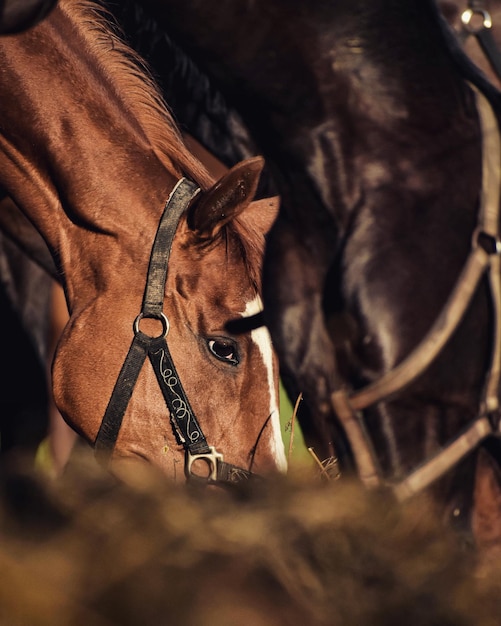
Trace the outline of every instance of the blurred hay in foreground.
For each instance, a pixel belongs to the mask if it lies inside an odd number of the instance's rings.
[[[86,455],[81,455],[62,479],[52,483],[33,473],[19,468],[4,471],[0,479],[0,625],[21,626],[129,626],[384,626],[499,626],[501,613],[501,576],[494,574],[489,578],[473,577],[474,553],[440,528],[427,504],[419,499],[402,508],[384,494],[370,494],[352,485],[322,484],[309,480],[279,479],[233,492],[216,489],[196,489],[168,483],[148,466],[124,466],[122,483],[100,470]]]

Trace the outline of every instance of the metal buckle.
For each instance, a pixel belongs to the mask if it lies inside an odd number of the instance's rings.
[[[480,8],[469,8],[462,13],[461,17],[461,21],[466,31],[472,34],[476,34],[480,33],[483,29],[490,29],[492,26],[492,19],[490,14],[487,10]],[[482,20],[482,25],[475,27],[471,22],[472,18],[476,15],[481,16]]]
[[[185,473],[187,478],[206,481],[217,481],[218,477],[218,462],[223,462],[223,455],[217,452],[214,446],[209,446],[209,453],[193,454],[188,450],[186,451],[185,464]],[[192,464],[198,460],[202,460],[206,462],[209,469],[209,473],[207,477],[198,475],[192,472]]]

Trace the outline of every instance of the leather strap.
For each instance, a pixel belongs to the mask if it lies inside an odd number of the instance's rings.
[[[181,178],[172,191],[168,199],[157,231],[152,249],[147,277],[145,292],[143,299],[142,311],[143,317],[160,318],[163,311],[163,306],[165,295],[165,289],[168,265],[170,258],[172,245],[179,221],[182,214],[200,191],[197,185],[185,178]]]
[[[491,361],[480,405],[480,417],[456,438],[448,443],[438,454],[426,460],[403,481],[390,486],[401,500],[424,488],[442,475],[479,444],[487,436],[499,433],[499,416],[493,414],[499,411],[499,386],[501,375],[501,249],[499,218],[501,183],[501,142],[497,120],[489,102],[478,89],[471,85],[475,95],[482,133],[482,184],[478,225],[472,238],[472,250],[456,285],[439,317],[419,346],[398,366],[373,383],[355,392],[350,392],[345,389],[336,390],[331,397],[333,407],[345,431],[351,446],[360,478],[366,486],[372,487],[384,484],[376,455],[366,431],[361,411],[371,405],[381,401],[398,392],[415,379],[430,365],[457,327],[479,284],[481,277],[488,271],[492,300],[494,325]]]
[[[487,417],[481,417],[466,428],[443,449],[428,459],[405,478],[392,488],[398,500],[403,501],[421,491],[451,468],[475,448],[483,439],[492,434],[492,425]]]

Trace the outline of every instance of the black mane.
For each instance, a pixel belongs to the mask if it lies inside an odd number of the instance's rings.
[[[151,12],[142,2],[135,0],[126,0],[120,3],[108,2],[109,8],[118,20],[130,44],[147,61],[180,128],[191,135],[226,166],[231,167],[240,161],[259,154],[259,150],[236,109],[228,101],[214,80],[198,66],[188,54],[159,23]],[[275,195],[276,191],[268,174],[263,174],[257,197],[264,197]]]

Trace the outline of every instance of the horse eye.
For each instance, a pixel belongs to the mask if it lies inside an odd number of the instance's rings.
[[[221,339],[212,339],[208,340],[207,344],[210,351],[215,357],[222,361],[227,362],[233,365],[239,365],[239,359],[236,345],[234,341],[227,339]]]

